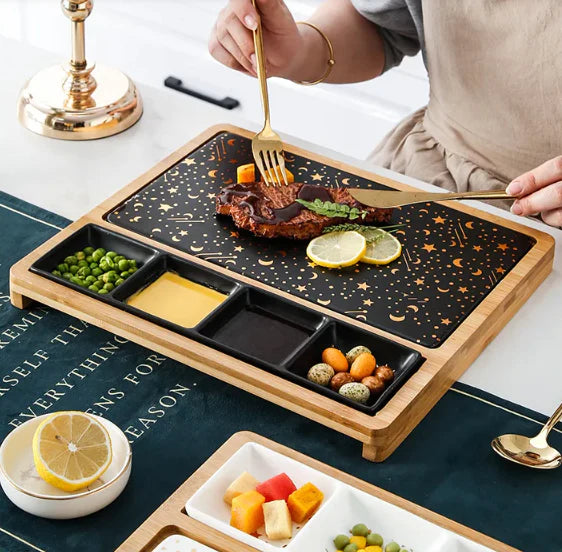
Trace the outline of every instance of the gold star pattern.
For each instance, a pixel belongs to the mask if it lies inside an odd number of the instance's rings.
[[[215,216],[215,198],[222,188],[237,181],[237,166],[253,162],[250,141],[236,134],[223,132],[194,150],[188,158],[169,168],[124,203],[112,209],[108,218],[110,222],[156,240],[178,250],[231,270],[235,279],[237,273],[284,292],[292,292],[307,297],[315,304],[319,298],[333,312],[359,319],[373,327],[402,336],[421,345],[435,347],[443,343],[474,308],[533,246],[532,238],[483,219],[476,218],[442,205],[427,203],[422,208],[405,206],[394,211],[393,223],[405,225],[398,235],[404,249],[402,256],[388,268],[359,263],[350,269],[330,270],[318,266],[305,256],[306,242],[270,240],[255,237],[236,228],[229,218]],[[299,181],[330,187],[353,184],[368,189],[373,183],[339,168],[291,154],[285,161]],[[271,259],[276,265],[260,264],[259,259]],[[452,261],[462,257],[462,267]],[[415,297],[422,289],[426,298]]]

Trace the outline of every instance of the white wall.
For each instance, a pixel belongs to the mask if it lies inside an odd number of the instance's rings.
[[[225,0],[95,0],[94,10],[87,23],[87,53],[90,60],[119,67],[138,81],[160,87],[167,75],[178,76],[188,86],[215,96],[229,95],[240,100],[242,115],[256,122],[262,119],[258,88],[254,79],[223,68],[210,57],[207,51],[207,37],[218,12],[225,4]],[[403,117],[428,101],[428,84],[421,57],[417,56],[375,81],[352,85],[324,85],[305,87],[277,79],[270,80],[273,126],[277,129],[358,158],[365,158],[377,142]],[[63,60],[68,54],[70,37],[68,20],[60,13],[59,0],[0,0],[0,33],[60,54]],[[305,19],[322,0],[287,0],[297,19]],[[6,51],[0,55],[3,70],[9,70],[10,56]]]

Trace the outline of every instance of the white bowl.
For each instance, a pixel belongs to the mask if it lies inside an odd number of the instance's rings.
[[[0,446],[0,484],[7,496],[16,506],[33,515],[53,519],[70,519],[85,516],[104,508],[116,499],[126,486],[131,472],[132,454],[131,447],[124,433],[113,423],[100,417],[94,416],[109,432],[113,453],[112,462],[101,478],[88,487],[75,492],[69,493],[52,486],[39,477],[34,464],[32,446],[33,435],[41,422],[51,414],[47,414],[30,420],[13,430],[4,440]]]

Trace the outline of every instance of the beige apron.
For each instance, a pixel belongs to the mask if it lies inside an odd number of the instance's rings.
[[[453,191],[502,189],[515,177],[562,153],[562,0],[455,0],[447,3],[437,0],[422,0],[430,89],[429,106],[418,111],[399,124],[369,157],[374,163]]]

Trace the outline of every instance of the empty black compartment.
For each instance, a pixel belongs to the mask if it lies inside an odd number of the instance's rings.
[[[275,369],[279,369],[285,361],[309,340],[311,335],[324,324],[324,317],[316,312],[299,306],[272,294],[262,292],[252,288],[247,288],[198,329],[201,334],[213,341],[213,346],[256,365]]]
[[[343,322],[333,321],[319,332],[289,363],[287,367],[289,378],[302,385],[352,407],[363,412],[374,414],[383,407],[410,375],[416,371],[423,362],[423,358],[419,352],[380,336],[375,335]],[[328,387],[324,387],[309,381],[306,377],[309,369],[314,365],[322,362],[322,353],[324,349],[332,346],[341,350],[344,354],[354,347],[361,345],[368,347],[375,357],[378,365],[388,364],[395,371],[395,377],[392,383],[388,385],[381,395],[371,397],[366,405],[361,404],[342,396]]]
[[[114,295],[115,300],[122,302],[121,308],[127,311],[163,326],[185,334],[188,329],[169,321],[150,314],[127,304],[126,300],[135,293],[153,282],[166,272],[175,272],[180,276],[194,282],[215,290],[228,296],[241,288],[240,284],[233,280],[218,273],[181,258],[168,254],[161,254],[156,260],[148,265],[144,271],[135,273],[134,277],[130,278],[115,290]],[[226,306],[227,299],[213,312],[217,312]],[[199,323],[204,322],[208,317]]]
[[[75,252],[90,246],[96,249],[101,247],[108,251],[112,250],[130,259],[136,260],[139,269],[156,256],[158,251],[137,241],[93,224],[88,224],[78,230],[39,259],[30,267],[30,271],[38,274],[91,296],[107,302],[120,286],[107,295],[101,295],[52,274],[58,264],[62,263],[65,257],[70,256]],[[138,270],[136,274],[142,272]]]

